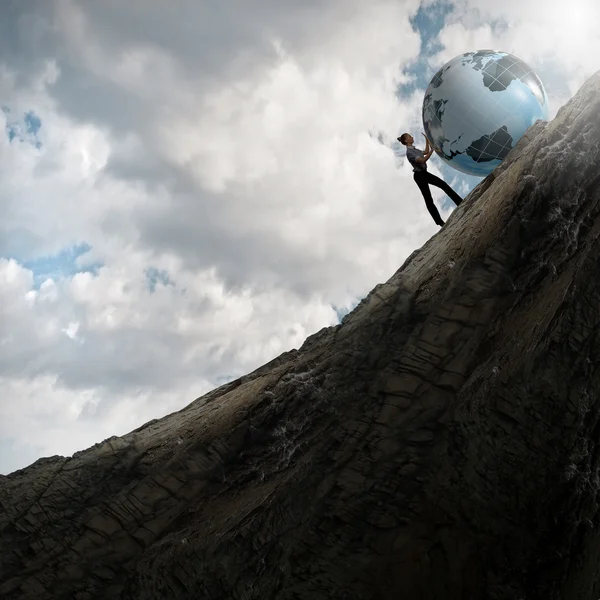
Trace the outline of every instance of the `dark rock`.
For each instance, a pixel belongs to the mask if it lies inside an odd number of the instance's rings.
[[[412,255],[387,283],[380,285],[337,327],[325,329],[261,369],[217,389],[175,413],[68,458],[48,458],[0,479],[0,595],[4,600],[303,599],[353,600],[430,599],[596,599],[600,594],[598,563],[600,559],[600,268],[600,72],[590,79],[550,124],[536,123],[496,170],[469,195],[438,234]]]

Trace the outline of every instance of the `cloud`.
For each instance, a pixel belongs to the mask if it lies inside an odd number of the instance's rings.
[[[121,394],[118,402],[105,402],[106,395],[99,389],[72,389],[64,387],[53,376],[45,376],[32,379],[17,379],[10,377],[0,377],[0,385],[4,397],[20,400],[0,404],[0,452],[2,469],[6,474],[23,467],[41,456],[69,455],[90,445],[114,435],[122,435],[154,418],[159,418],[180,408],[196,397],[208,391],[212,386],[209,382],[194,381],[192,385],[179,385],[176,390],[149,392],[143,389]]]
[[[300,346],[308,334],[338,322],[338,312],[352,307],[372,286],[390,276],[402,260],[434,230],[415,190],[405,185],[409,171],[398,168],[388,143],[415,114],[419,93],[400,103],[394,92],[406,78],[402,67],[420,51],[420,39],[409,22],[419,3],[314,1],[310,3],[224,3],[221,10],[183,1],[179,11],[163,11],[159,2],[90,4],[63,0],[9,8],[3,28],[0,88],[11,112],[41,140],[39,147],[0,140],[0,201],[3,211],[0,275],[3,279],[0,363],[3,394],[1,439],[12,450],[3,457],[2,470],[23,466],[35,454],[68,453],[182,406],[223,381],[249,371],[286,350]]]
[[[248,290],[236,295],[228,294],[214,274],[172,269],[177,275],[174,283],[157,280],[150,287],[147,276],[135,266],[141,265],[139,257],[120,267],[101,267],[97,276],[85,272],[61,281],[47,280],[35,291],[32,272],[12,260],[0,260],[0,302],[2,323],[10,323],[0,338],[1,384],[3,401],[0,405],[0,438],[14,441],[15,446],[35,444],[42,455],[73,451],[109,435],[122,434],[149,419],[159,417],[190,402],[222,381],[223,375],[238,376],[290,348],[299,346],[309,333],[338,321],[334,309],[323,302],[304,303],[292,294],[277,290],[259,293]],[[23,465],[17,455],[2,455],[3,470]]]

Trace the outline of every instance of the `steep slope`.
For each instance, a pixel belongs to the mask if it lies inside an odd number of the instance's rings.
[[[67,600],[299,599],[596,599],[599,593],[600,312],[600,72],[590,79],[550,124],[536,123],[500,166],[469,195],[441,231],[411,257],[386,284],[378,286],[338,327],[326,329],[257,371],[200,398],[181,411],[72,456],[43,459],[0,480],[0,596],[5,599]]]

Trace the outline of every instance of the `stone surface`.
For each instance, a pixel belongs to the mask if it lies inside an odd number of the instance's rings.
[[[471,193],[435,236],[411,256],[388,282],[378,286],[341,324],[310,337],[300,349],[289,352],[254,372],[207,394],[180,411],[68,458],[50,457],[0,479],[0,595],[4,600],[305,599],[315,600],[592,599],[599,598],[600,314],[600,76],[597,72],[550,123],[536,123],[502,164]]]

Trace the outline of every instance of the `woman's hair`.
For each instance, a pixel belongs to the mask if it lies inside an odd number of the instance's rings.
[[[406,145],[406,138],[411,134],[405,133],[404,133],[397,139],[404,145]]]

